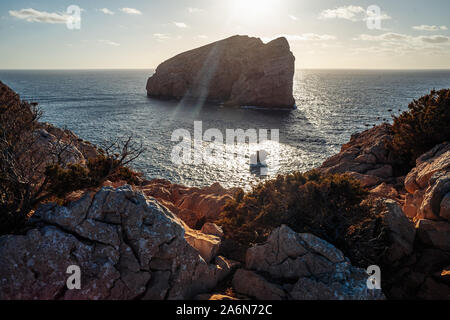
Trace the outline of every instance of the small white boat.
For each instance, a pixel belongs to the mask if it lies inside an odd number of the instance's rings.
[[[263,168],[268,166],[266,162],[267,152],[263,150],[261,151],[257,151],[257,153],[256,154],[251,156],[250,159],[250,168]]]

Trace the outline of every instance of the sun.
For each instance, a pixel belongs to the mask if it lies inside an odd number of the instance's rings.
[[[277,7],[277,0],[229,0],[231,12],[234,18],[239,17],[242,19],[246,19],[255,21],[258,20],[262,20],[270,15]]]

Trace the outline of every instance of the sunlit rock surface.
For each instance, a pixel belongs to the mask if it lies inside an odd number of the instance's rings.
[[[383,293],[379,290],[369,290],[367,286],[368,274],[362,269],[353,267],[348,259],[344,256],[342,252],[329,243],[311,234],[298,234],[285,225],[273,231],[265,244],[254,246],[247,250],[246,263],[246,270],[241,269],[236,272],[233,279],[233,286],[237,292],[262,300],[279,300],[283,299],[306,300],[335,300],[354,299],[359,300],[384,299]]]
[[[89,194],[66,207],[62,207],[51,204],[42,206],[33,218],[35,226],[24,235],[6,236],[0,238],[0,299],[188,299],[210,290],[231,271],[231,264],[221,257],[216,258],[216,263],[208,264],[198,250],[189,244],[185,237],[186,230],[182,222],[153,198],[146,198],[142,193],[136,192],[128,185],[117,189],[104,188],[93,197]],[[68,277],[67,268],[74,264],[81,268],[81,290],[68,290],[66,283]],[[208,260],[214,260],[214,252],[208,251]]]
[[[265,44],[258,38],[253,38],[246,36],[235,36],[195,49],[180,54],[160,64],[153,76],[149,78],[147,85],[148,96],[163,98],[190,98],[199,99],[201,103],[205,100],[219,101],[231,105],[282,108],[291,108],[296,104],[293,95],[293,79],[295,68],[295,59],[290,49],[288,41],[283,37]]]

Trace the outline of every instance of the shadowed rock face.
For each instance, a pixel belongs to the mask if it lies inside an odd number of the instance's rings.
[[[41,206],[33,218],[35,226],[24,235],[11,235],[0,237],[0,299],[93,299],[97,300],[136,299],[189,299],[197,294],[207,292],[231,272],[231,265],[224,257],[219,257],[211,264],[204,260],[200,254],[208,254],[208,260],[212,260],[214,249],[209,249],[208,244],[221,240],[198,232],[187,237],[189,229],[167,209],[159,205],[155,199],[146,197],[129,186],[118,188],[104,188],[92,197],[88,192],[79,200],[66,207],[62,207],[51,204]],[[68,290],[66,286],[66,269],[72,265],[80,266],[81,272],[81,290]],[[199,244],[197,249],[189,243]]]
[[[293,96],[293,79],[295,67],[295,59],[285,38],[279,38],[265,44],[258,38],[251,38],[247,36],[235,36],[180,54],[166,61],[159,65],[154,75],[148,80],[147,91],[149,96],[161,98],[192,98],[197,99],[201,102],[208,100],[220,101],[232,105],[271,107],[293,107],[295,103]]]
[[[233,287],[239,293],[262,300],[281,300],[285,299],[302,300],[368,300],[385,298],[381,290],[368,290],[367,285],[368,276],[365,270],[352,266],[349,260],[344,256],[342,252],[329,243],[311,234],[298,234],[288,227],[283,225],[272,232],[265,244],[254,246],[247,250],[245,266],[247,270],[239,269],[233,277]]]

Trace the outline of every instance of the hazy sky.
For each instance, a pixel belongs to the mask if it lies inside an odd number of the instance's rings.
[[[180,52],[237,34],[255,36],[267,41],[281,35],[286,36],[296,57],[296,68],[391,68],[410,69],[433,68],[450,69],[450,0],[369,0],[184,0],[69,0],[34,0],[0,0],[0,69],[137,68],[153,68],[166,59]],[[81,28],[77,30],[67,29],[66,22],[69,17],[66,10],[71,4],[81,7]],[[373,13],[366,11],[371,4],[381,8],[381,29],[368,28],[367,21],[372,22]]]

